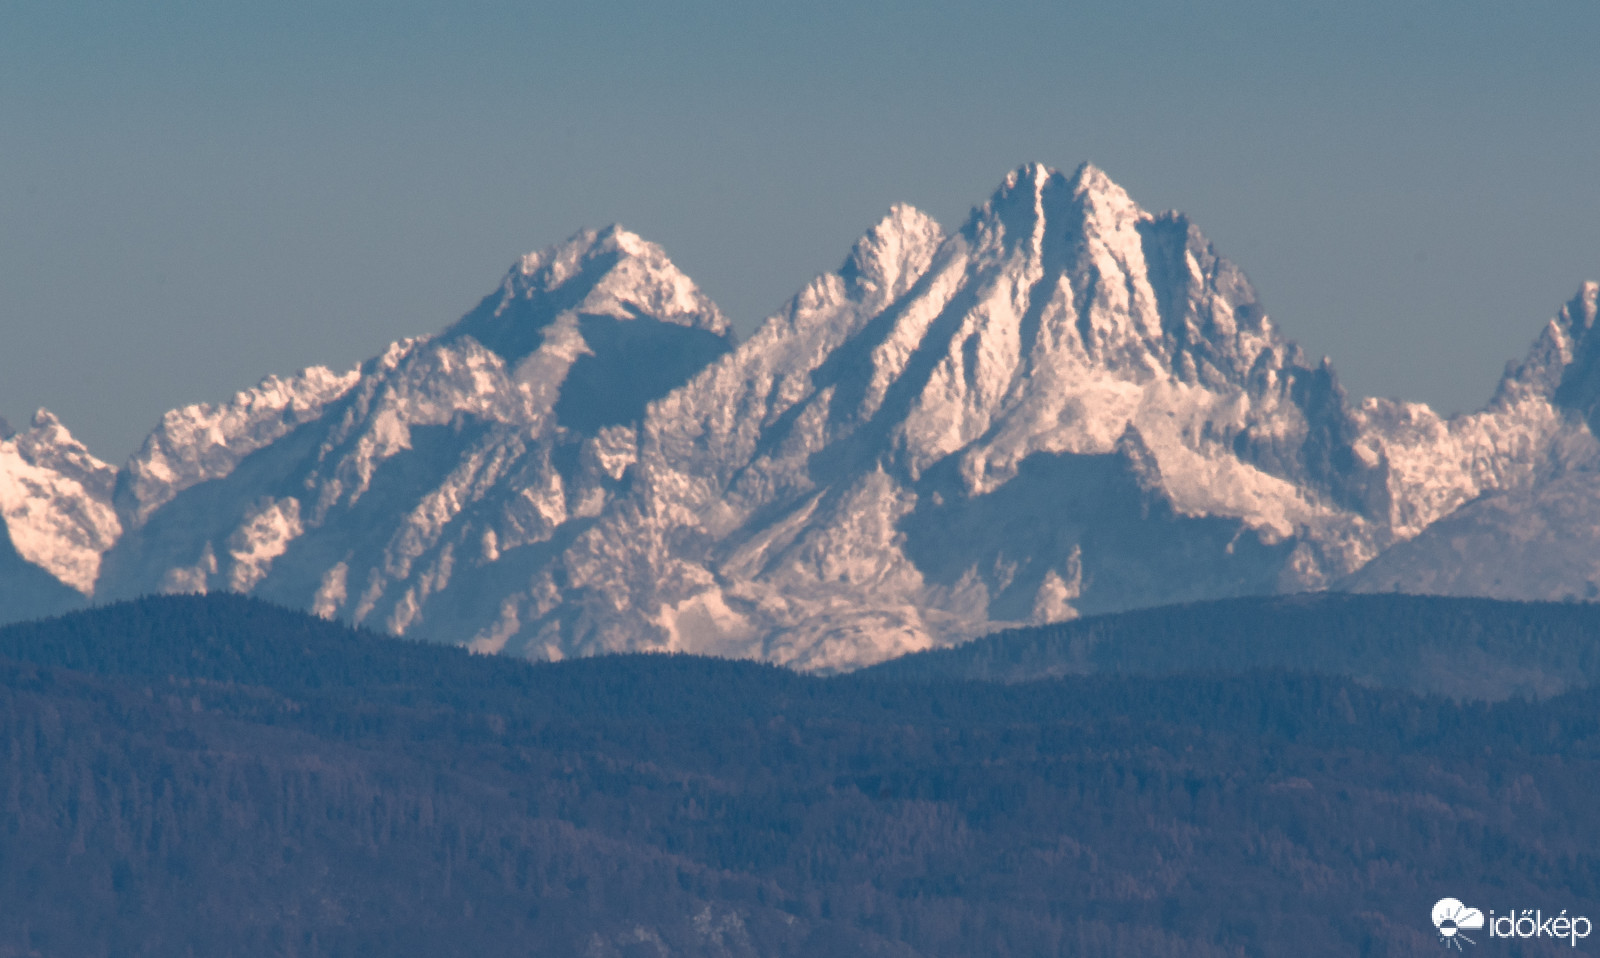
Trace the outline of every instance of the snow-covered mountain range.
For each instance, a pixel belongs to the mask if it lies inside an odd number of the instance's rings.
[[[1264,313],[1246,279],[1179,213],[1148,214],[1101,171],[1086,164],[1070,176],[1034,164],[1020,168],[953,234],[914,208],[898,205],[859,239],[839,270],[816,278],[742,344],[733,342],[726,318],[656,246],[618,227],[582,233],[516,264],[498,290],[440,335],[402,341],[344,375],[320,367],[265,381],[225,403],[172,410],[120,471],[94,458],[47,412],[0,444],[0,618],[155,591],[236,590],[394,632],[544,659],[624,649],[677,649],[759,658],[823,671],[848,668],[1012,625],[1189,599],[1334,587],[1538,598],[1600,595],[1600,350],[1593,283],[1558,314],[1483,411],[1445,419],[1419,403],[1346,399],[1328,362],[1310,363]]]

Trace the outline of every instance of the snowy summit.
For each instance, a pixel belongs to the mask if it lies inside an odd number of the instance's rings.
[[[1482,411],[1446,420],[1420,404],[1347,400],[1328,362],[1309,362],[1266,315],[1247,281],[1181,213],[1148,213],[1093,165],[1068,175],[1032,163],[1017,170],[953,233],[912,207],[896,206],[857,241],[838,270],[815,278],[741,345],[733,343],[727,319],[660,248],[619,227],[587,232],[516,262],[498,289],[440,335],[398,342],[348,374],[318,368],[264,382],[224,403],[175,409],[120,471],[94,460],[48,413],[0,444],[0,507],[11,552],[0,553],[0,596],[30,589],[50,608],[153,591],[235,590],[390,631],[539,659],[653,648],[753,657],[816,670],[842,670],[1009,626],[1174,601],[1334,586],[1529,597],[1600,594],[1600,454],[1590,425],[1600,407],[1595,285],[1584,286]],[[1539,558],[1559,538],[1562,562]],[[1506,549],[1524,561],[1506,572]]]

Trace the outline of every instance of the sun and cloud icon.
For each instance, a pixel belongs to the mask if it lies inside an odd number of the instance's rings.
[[[1484,917],[1481,911],[1467,906],[1457,899],[1451,898],[1442,898],[1434,905],[1431,914],[1432,920],[1440,936],[1441,943],[1447,948],[1453,946],[1462,952],[1461,941],[1465,940],[1469,944],[1477,943],[1463,932],[1480,930],[1484,925]]]

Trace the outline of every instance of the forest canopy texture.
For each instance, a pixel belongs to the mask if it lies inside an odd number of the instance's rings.
[[[1428,910],[1447,894],[1484,909],[1537,908],[1600,916],[1600,692],[1575,678],[1545,698],[1422,694],[1325,669],[1112,669],[1027,681],[999,666],[1048,651],[1053,633],[1023,634],[1021,652],[976,645],[1009,683],[960,678],[923,665],[821,679],[757,664],[681,656],[624,656],[539,665],[375,636],[234,595],[148,598],[0,631],[0,956],[138,955],[1035,956],[1415,955],[1440,946]],[[1546,607],[1500,603],[1395,605],[1396,596],[1340,597],[1347,628],[1409,648],[1471,623],[1488,658],[1519,649],[1589,674],[1595,635],[1587,619],[1551,627]],[[1189,610],[1198,634],[1249,638],[1274,620],[1269,600],[1241,600],[1221,611]],[[1497,941],[1497,954],[1573,954],[1573,948]],[[1171,636],[1151,625],[1141,640],[1158,647]]]

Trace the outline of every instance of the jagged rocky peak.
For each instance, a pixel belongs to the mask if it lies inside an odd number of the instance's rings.
[[[1360,432],[1358,446],[1386,460],[1393,539],[1404,542],[1472,500],[1485,494],[1527,490],[1566,472],[1600,470],[1600,446],[1593,437],[1600,405],[1600,336],[1593,335],[1599,286],[1588,282],[1544,327],[1522,362],[1508,363],[1494,396],[1482,410],[1444,417],[1423,403],[1379,398],[1364,399],[1357,410]],[[1385,564],[1391,577],[1396,560],[1392,557]],[[1423,555],[1420,546],[1404,554]],[[1476,512],[1489,515],[1489,506]]]
[[[505,397],[508,384],[526,396],[526,410],[518,415],[531,421],[551,412],[562,427],[585,434],[641,418],[644,408],[733,347],[729,321],[716,306],[656,245],[619,226],[581,231],[559,245],[525,256],[514,265],[496,291],[430,343],[427,353],[483,347],[490,355],[475,358],[464,353],[456,359],[479,365],[487,357],[511,379],[501,384],[499,371],[478,377],[481,387]]]
[[[1600,299],[1600,284],[1589,282],[1583,285],[1576,296],[1565,305],[1547,330],[1547,335],[1553,332],[1559,335],[1563,347],[1560,351],[1566,360],[1551,397],[1557,405],[1575,412],[1586,420],[1596,432],[1600,432],[1600,335],[1595,334],[1597,303]]]
[[[978,252],[1020,259],[1036,285],[1028,292],[1036,315],[1053,312],[1071,317],[1065,340],[1083,360],[1099,366],[1116,366],[1136,376],[1176,374],[1181,380],[1212,386],[1243,382],[1265,349],[1273,353],[1272,367],[1295,363],[1299,357],[1276,335],[1244,273],[1217,254],[1202,234],[1180,212],[1149,213],[1101,169],[1086,163],[1069,176],[1034,162],[1009,173],[989,201],[976,209],[963,231]]]
[[[1135,259],[1139,242],[1138,226],[1155,218],[1137,204],[1127,192],[1098,167],[1086,162],[1069,175],[1040,163],[1027,163],[1008,173],[987,201],[974,209],[964,229],[971,234],[1002,242],[1011,248],[1020,243],[1038,256],[1051,236],[1068,241],[1098,240],[1122,253],[1125,259]]]
[[[529,548],[574,533],[569,520],[591,521],[621,488],[635,456],[635,427],[650,403],[680,386],[732,346],[725,317],[656,246],[616,226],[582,234],[516,262],[494,293],[440,334],[399,341],[346,376],[311,370],[288,382],[270,380],[223,407],[193,407],[167,417],[126,486],[137,523],[107,557],[101,583],[103,596],[232,588],[406,634],[418,628],[447,641],[477,631],[466,624],[494,614],[502,597],[475,602],[480,566],[531,562]]]
[[[173,589],[232,589],[404,634],[541,658],[652,648],[716,652],[833,671],[1007,626],[1166,602],[1325,586],[1488,491],[1539,492],[1551,475],[1583,473],[1561,497],[1534,497],[1550,517],[1567,516],[1600,471],[1600,450],[1584,420],[1600,407],[1600,349],[1593,284],[1566,306],[1486,411],[1444,420],[1422,405],[1370,400],[1353,412],[1329,363],[1311,364],[1269,321],[1249,283],[1181,213],[1149,213],[1094,165],[1067,174],[1031,163],[1014,170],[953,234],[913,206],[895,205],[855,243],[837,270],[819,275],[737,347],[722,312],[654,245],[619,227],[587,231],[516,261],[493,293],[441,334],[399,341],[349,374],[316,369],[264,382],[224,403],[173,410],[117,479],[115,512],[106,500],[115,471],[88,456],[46,413],[25,434],[0,441],[0,507],[21,559],[9,562],[104,598]],[[1508,498],[1506,529],[1533,506]]]
[[[1090,163],[1083,163],[1070,176],[1038,162],[1029,162],[1008,173],[987,202],[974,209],[972,219],[976,224],[999,217],[1016,239],[1031,237],[1040,223],[1066,213],[1080,227],[1090,227],[1109,232],[1148,216],[1122,187],[1116,183],[1102,170]]]
[[[602,230],[583,230],[558,245],[524,256],[509,272],[499,288],[442,335],[446,341],[469,335],[513,365],[535,351],[546,339],[544,328],[566,317],[586,317],[616,322],[642,319],[696,330],[727,340],[730,336],[730,323],[712,301],[667,256],[660,247],[615,224]]]
[[[30,420],[30,428],[13,434],[7,440],[21,459],[37,467],[62,474],[84,484],[85,489],[98,498],[109,497],[116,472],[115,468],[93,456],[84,444],[75,438],[57,416],[41,406]]]
[[[1521,363],[1509,363],[1491,402],[1479,411],[1443,418],[1423,404],[1370,398],[1361,405],[1366,444],[1382,448],[1390,464],[1397,544],[1337,586],[1346,590],[1490,596],[1517,599],[1594,599],[1600,589],[1600,443],[1600,336],[1594,335],[1600,284],[1588,281],[1544,327]]]
[[[1224,444],[1248,428],[1278,444],[1295,444],[1253,459],[1263,470],[1303,479],[1299,444],[1308,425],[1308,404],[1336,420],[1346,417],[1338,391],[1314,388],[1319,374],[1273,329],[1243,273],[1223,259],[1183,215],[1145,212],[1101,170],[1086,163],[1070,176],[1034,163],[1012,171],[934,260],[921,287],[894,316],[886,316],[883,343],[872,351],[877,370],[864,397],[863,416],[880,418],[878,403],[902,396],[910,403],[901,434],[911,476],[965,447],[963,471],[974,493],[1008,480],[1023,457],[1038,453],[1105,454],[1131,421],[1168,457],[1179,448],[1193,448],[1195,430]],[[1214,409],[1215,400],[1242,392],[1249,403]]]
[[[1521,362],[1509,361],[1490,406],[1503,406],[1523,399],[1554,400],[1564,388],[1570,398],[1575,380],[1585,380],[1599,363],[1594,362],[1600,354],[1600,337],[1590,337],[1595,323],[1597,299],[1600,295],[1600,284],[1588,281],[1545,325]]]
[[[882,219],[857,240],[838,274],[845,281],[889,298],[903,294],[927,268],[935,252],[946,237],[942,226],[929,215],[909,204],[895,204]]]
[[[133,528],[143,524],[153,512],[184,490],[206,480],[227,476],[244,457],[319,416],[327,404],[346,393],[359,379],[358,369],[340,373],[315,365],[286,378],[270,374],[253,388],[239,391],[227,403],[195,403],[168,411],[119,475],[114,500],[125,523]]]
[[[92,593],[102,554],[112,546],[122,529],[110,502],[117,470],[93,456],[52,413],[42,408],[35,413],[29,428],[0,442],[0,517],[16,553],[25,561],[45,570],[58,580],[86,595]]]
[[[577,539],[535,595],[553,597],[509,605],[481,646],[539,656],[649,647],[762,657],[804,668],[839,669],[1003,626],[1162,601],[1306,584],[1348,569],[1362,555],[1361,520],[1328,493],[1325,473],[1349,459],[1344,401],[1329,370],[1307,369],[1268,324],[1247,284],[1181,216],[1147,214],[1101,172],[1087,165],[1069,177],[1034,163],[1014,171],[956,234],[944,237],[924,214],[898,207],[861,239],[839,272],[819,277],[735,352],[654,406],[640,431],[639,466],[628,494]]]
[[[579,312],[612,316],[621,319],[645,316],[653,319],[725,334],[730,324],[714,303],[668,258],[662,248],[615,224],[599,231],[583,230],[565,243],[522,258],[514,275],[523,281],[523,295],[568,288],[584,293],[583,299],[571,308]],[[570,284],[577,277],[594,277],[592,284]]]

